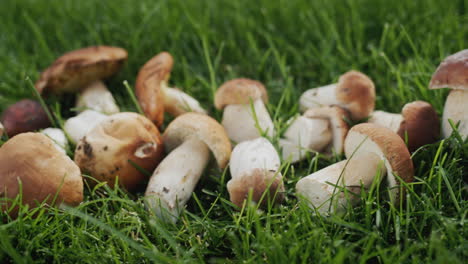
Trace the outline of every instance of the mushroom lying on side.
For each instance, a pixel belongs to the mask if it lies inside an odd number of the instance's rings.
[[[83,199],[83,184],[80,169],[67,155],[56,149],[52,141],[45,135],[38,133],[22,133],[8,140],[0,149],[0,198],[8,198],[0,201],[0,207],[2,211],[11,209],[9,215],[16,216],[18,208],[11,208],[13,199],[22,192],[21,202],[31,208],[36,207],[44,201],[48,204],[53,205],[59,205],[63,204],[74,206],[78,205]]]
[[[231,144],[222,126],[215,120],[209,116],[198,113],[187,113],[178,117],[170,123],[163,135],[163,139],[165,148],[168,153],[167,157],[161,162],[152,175],[146,190],[145,197],[148,208],[165,221],[177,221],[179,214],[189,199],[198,181],[210,158],[210,149],[213,154],[220,169],[225,168],[229,160],[231,153]]]
[[[301,111],[305,111],[311,108],[330,105],[337,105],[349,111],[353,120],[361,120],[367,117],[374,110],[375,102],[375,89],[374,84],[370,78],[364,74],[356,71],[350,71],[340,76],[338,83],[308,90],[301,95],[299,103]]]
[[[78,143],[86,134],[98,124],[104,120],[107,116],[99,112],[92,110],[85,110],[76,116],[68,119],[64,125],[64,129],[70,138],[74,143]]]
[[[137,77],[135,88],[135,92],[142,109],[147,117],[158,126],[162,125],[164,117],[164,111],[166,111],[173,116],[177,116],[187,112],[196,112],[205,114],[206,112],[200,105],[198,101],[180,90],[174,88],[168,87],[167,83],[174,63],[172,56],[167,52],[161,52],[147,62],[140,70]]]
[[[148,178],[140,169],[148,171],[153,171],[161,159],[163,154],[162,140],[158,130],[154,124],[144,116],[134,113],[125,112],[112,115],[107,117],[87,133],[78,143],[75,152],[74,160],[84,173],[89,175],[102,182],[107,182],[109,186],[114,187],[117,177],[119,184],[129,191],[135,190],[145,184]]]
[[[88,109],[92,110],[106,114],[114,114],[120,112],[119,108],[114,99],[112,95],[103,82],[98,80],[93,82],[83,89],[79,94],[77,98],[75,106],[76,106],[77,110],[81,112]]]
[[[259,129],[265,132],[270,138],[275,134],[274,125],[268,112],[265,106],[268,100],[266,89],[260,82],[248,79],[239,78],[225,82],[217,91],[215,95],[215,107],[219,110],[224,109],[223,114],[222,123],[230,139],[237,143],[248,140],[251,140],[262,136]]]
[[[448,87],[452,89],[447,97],[444,108],[442,120],[442,133],[445,139],[452,134],[453,130],[448,120],[452,120],[454,124],[459,123],[458,130],[463,139],[468,138],[468,77],[468,48],[447,57],[443,60],[432,77],[429,86],[430,89],[436,89]]]
[[[230,161],[230,170],[232,179],[227,184],[227,188],[229,192],[231,201],[238,207],[242,207],[244,201],[248,199],[250,191],[252,194],[252,201],[256,203],[267,204],[268,202],[279,203],[283,200],[284,187],[281,173],[279,172],[280,164],[280,159],[273,145],[266,139],[262,137],[253,140],[245,141],[239,144],[233,149]]]
[[[435,110],[429,103],[422,101],[415,101],[405,105],[402,110],[401,114],[397,114],[380,111],[375,111],[367,122],[380,125],[388,128],[399,135],[403,140],[407,141],[408,147],[410,151],[413,151],[424,145],[434,143],[439,137],[439,119]]]
[[[0,119],[4,126],[6,134],[10,137],[12,137],[18,134],[26,132],[30,132],[49,127],[51,123],[46,113],[39,102],[33,100],[27,99],[23,99],[5,109]]]
[[[60,129],[58,128],[47,128],[43,130],[40,132],[50,138],[53,142],[56,149],[65,154],[66,154],[66,147],[68,143],[65,133]]]
[[[297,193],[304,198],[315,208],[321,213],[330,213],[342,211],[348,205],[348,200],[353,204],[360,200],[353,196],[359,195],[362,186],[365,189],[369,188],[375,179],[381,180],[381,177],[375,177],[378,175],[382,176],[386,175],[387,184],[392,202],[398,202],[401,197],[399,181],[398,182],[396,175],[406,182],[412,182],[414,175],[413,164],[408,150],[404,142],[398,135],[387,128],[378,125],[366,123],[354,126],[349,132],[345,141],[345,152],[347,159],[318,171],[298,181],[296,185]]]

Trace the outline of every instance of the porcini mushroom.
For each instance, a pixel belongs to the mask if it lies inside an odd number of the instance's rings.
[[[452,89],[447,97],[444,108],[442,120],[442,133],[445,138],[449,137],[452,132],[452,128],[448,120],[452,120],[455,125],[459,122],[458,131],[464,139],[468,136],[468,104],[466,103],[468,99],[468,49],[465,49],[449,56],[444,59],[438,67],[432,77],[429,86],[430,89],[448,88]]]
[[[219,168],[225,168],[229,160],[231,153],[231,144],[223,128],[217,121],[206,115],[198,113],[187,113],[178,117],[169,124],[163,135],[164,146],[168,155],[158,166],[151,177],[145,193],[148,208],[163,220],[175,222],[178,218],[179,214],[189,199],[199,179],[209,160],[210,149],[217,162]]]
[[[144,116],[135,113],[125,112],[121,112],[107,117],[88,132],[78,143],[75,152],[74,160],[83,172],[102,182],[107,182],[112,188],[115,184],[117,176],[119,184],[129,191],[135,190],[147,181],[148,177],[141,169],[147,171],[153,171],[161,159],[163,154],[163,149],[161,137],[158,130],[154,124]]]
[[[60,151],[65,154],[66,154],[66,147],[68,143],[65,133],[62,130],[58,128],[47,128],[43,130],[40,132],[50,138],[53,142],[56,149]]]
[[[249,197],[249,193],[252,192],[252,202],[265,204],[269,201],[278,203],[282,201],[284,197],[284,187],[281,172],[279,171],[280,165],[280,159],[274,147],[267,139],[261,137],[256,139],[242,142],[233,149],[230,161],[231,180],[226,184],[230,195],[230,199],[236,206],[241,207],[244,201]],[[263,199],[261,198],[266,195]]]
[[[64,129],[70,138],[74,142],[72,143],[77,143],[81,139],[93,128],[98,124],[104,120],[107,116],[99,112],[92,110],[85,110],[76,116],[68,119],[64,125]]]
[[[241,78],[225,82],[217,91],[215,95],[215,107],[219,110],[224,110],[223,113],[222,123],[230,139],[238,143],[248,140],[254,139],[262,136],[259,130],[259,128],[271,137],[275,134],[274,125],[268,112],[265,106],[268,100],[266,89],[260,82],[248,79]]]
[[[0,137],[3,135],[4,131],[4,127],[2,123],[0,121]]]
[[[330,105],[336,105],[348,110],[350,112],[352,120],[360,120],[365,118],[374,110],[375,102],[375,86],[371,79],[363,73],[355,71],[350,71],[342,75],[341,75],[337,83],[321,87],[310,89],[303,93],[300,98],[299,104],[302,111],[305,111],[311,108]]]
[[[0,119],[4,126],[6,134],[10,137],[12,137],[20,133],[36,131],[37,130],[49,127],[51,123],[46,113],[39,102],[33,100],[27,99],[23,99],[5,109]]]
[[[10,215],[16,216],[18,208],[11,208],[12,204],[12,200],[18,195],[22,194],[22,203],[33,208],[45,201],[48,205],[62,205],[77,206],[83,199],[83,184],[80,169],[67,155],[56,149],[52,141],[45,135],[38,133],[22,133],[8,140],[0,149],[0,194],[1,198],[8,198],[0,202],[2,212],[11,209]]]
[[[169,52],[161,52],[147,62],[140,70],[137,77],[135,88],[135,92],[142,109],[147,117],[158,126],[162,125],[164,117],[164,111],[166,111],[172,115],[177,116],[187,112],[197,112],[205,114],[206,112],[195,99],[180,90],[169,87],[167,83],[171,73],[174,61]]]
[[[51,66],[41,73],[40,79],[36,82],[35,86],[39,93],[51,93],[56,94],[67,93],[71,93],[79,91],[94,81],[104,79],[116,73],[127,59],[128,55],[126,50],[117,47],[105,46],[91,46],[66,53],[57,59]]]
[[[76,107],[79,112],[89,109],[106,114],[114,114],[119,112],[119,108],[116,103],[112,95],[103,82],[98,80],[93,82],[81,91],[77,98],[76,103]]]
[[[439,119],[435,110],[429,103],[422,101],[415,101],[405,105],[402,110],[401,114],[397,114],[380,111],[375,111],[367,122],[380,125],[388,128],[399,135],[403,140],[407,141],[408,147],[411,152],[422,146],[428,144],[435,142],[439,137]]]

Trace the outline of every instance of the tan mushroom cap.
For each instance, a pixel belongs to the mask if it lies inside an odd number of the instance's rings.
[[[164,144],[167,152],[169,152],[176,148],[189,138],[195,137],[206,144],[208,148],[212,151],[219,167],[224,169],[227,165],[231,154],[231,143],[223,127],[214,119],[206,115],[198,113],[190,112],[179,116],[169,124],[163,135]]]
[[[306,111],[303,115],[308,118],[313,118],[328,119],[330,122],[330,127],[332,131],[333,136],[332,143],[332,149],[337,153],[342,153],[345,139],[349,130],[349,126],[346,120],[350,118],[349,112],[342,108],[337,106],[324,106],[317,108],[312,108]]]
[[[430,89],[435,89],[448,87],[453,89],[468,90],[468,49],[465,49],[449,56],[444,59],[438,67],[432,77],[429,86]]]
[[[365,118],[371,114],[375,106],[375,87],[373,81],[366,75],[357,71],[350,71],[340,76],[336,89],[336,97],[341,104],[350,111],[351,115],[354,120],[360,120]]]
[[[238,78],[225,82],[217,91],[215,95],[215,107],[220,110],[224,108],[225,106],[233,104],[249,104],[250,100],[254,101],[261,98],[264,103],[267,103],[268,97],[266,89],[264,85],[258,81],[253,80],[244,78]]]
[[[135,92],[143,111],[148,118],[159,127],[163,124],[164,116],[164,96],[161,89],[161,85],[168,81],[173,67],[174,60],[170,53],[166,52],[161,52],[148,61],[140,70],[136,79]]]
[[[401,178],[404,182],[412,182],[414,178],[414,170],[413,165],[409,151],[401,137],[389,129],[379,125],[368,123],[362,123],[351,128],[345,141],[345,154],[348,159],[352,156],[371,152],[376,154],[385,160],[385,165],[387,169],[387,177],[388,187],[391,188],[391,194],[395,202],[399,201],[401,197],[399,187],[395,189],[399,184],[399,182],[395,176],[396,175]]]
[[[35,86],[39,93],[49,93],[59,94],[67,92],[71,93],[79,91],[95,80],[104,79],[116,73],[127,59],[128,55],[126,50],[118,47],[104,46],[92,46],[85,48],[76,50],[66,53],[57,59],[51,66],[41,73],[40,78],[36,83]]]
[[[422,101],[415,101],[405,105],[402,110],[403,120],[397,133],[404,141],[407,136],[408,142],[408,147],[410,151],[414,151],[421,146],[435,142],[440,136],[440,120],[434,108],[429,103]]]
[[[250,192],[252,192],[252,201],[259,202],[264,195],[260,205],[264,206],[270,201],[279,204],[284,198],[284,189],[283,180],[280,173],[273,171],[268,171],[264,169],[258,168],[249,171],[249,174],[245,173],[238,177],[232,179],[228,182],[227,187],[230,196],[230,200],[238,207],[242,207],[243,202],[248,198]]]
[[[149,120],[145,117],[136,113],[124,112],[109,116],[105,120],[98,124],[81,139],[76,148],[75,153],[75,161],[84,173],[88,173],[93,177],[100,181],[106,182],[113,187],[118,176],[120,185],[131,191],[137,189],[142,184],[146,183],[149,177],[138,170],[134,164],[143,169],[149,172],[153,171],[159,163],[163,155],[163,148],[160,134],[156,126]]]
[[[14,199],[20,192],[20,187],[22,190],[22,202],[32,208],[45,201],[52,206],[54,198],[56,206],[64,203],[71,206],[77,206],[83,199],[83,183],[80,170],[78,167],[68,156],[56,149],[52,140],[45,135],[40,133],[22,133],[8,140],[0,149],[0,196],[10,199]],[[10,200],[5,203],[1,201],[1,209],[6,210],[12,205]],[[11,212],[12,215],[16,215],[18,207]]]

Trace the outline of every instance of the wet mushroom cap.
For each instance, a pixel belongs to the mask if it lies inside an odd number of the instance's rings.
[[[126,50],[118,47],[104,46],[91,46],[66,53],[57,59],[51,66],[41,73],[40,78],[36,83],[35,86],[39,93],[51,93],[56,94],[77,92],[84,88],[93,81],[107,78],[119,71],[123,64],[127,59],[128,55]]]
[[[231,153],[231,143],[223,127],[215,119],[203,114],[191,112],[179,116],[170,123],[164,132],[163,139],[165,148],[168,153],[192,137],[195,137],[206,144],[207,147],[212,151],[217,163],[220,168],[225,168],[229,160]]]
[[[106,182],[112,187],[115,183],[116,177],[118,176],[120,184],[128,190],[132,191],[138,188],[148,180],[149,176],[140,171],[138,167],[151,173],[159,163],[163,155],[163,148],[160,133],[154,124],[144,116],[134,113],[124,112],[109,116],[90,131],[78,142],[75,152],[75,161],[84,173],[88,173],[93,177],[100,181]]]
[[[440,64],[433,75],[430,82],[429,87],[431,89],[445,88],[446,87],[454,89],[464,90],[468,90],[468,49],[465,49],[449,56],[444,59]]]
[[[40,133],[22,133],[8,140],[0,149],[0,195],[9,199],[14,199],[20,192],[20,187],[22,190],[22,203],[29,205],[31,209],[46,200],[48,204],[52,205],[54,198],[57,205],[64,203],[71,206],[77,206],[83,199],[83,183],[81,173],[79,168],[68,156],[56,149],[53,142],[47,136]],[[11,206],[11,201],[5,203],[1,203],[1,209],[5,210]],[[13,210],[12,215],[16,214],[17,208]]]
[[[164,97],[161,85],[169,79],[174,63],[173,57],[167,52],[161,52],[148,61],[140,70],[136,79],[135,92],[143,111],[148,118],[159,127],[162,125],[164,118]]]
[[[339,102],[345,105],[350,112],[354,120],[360,120],[370,115],[374,109],[375,105],[375,87],[373,81],[366,75],[357,71],[350,71],[340,76],[336,89],[336,96]]]
[[[3,113],[0,119],[4,126],[6,134],[10,137],[12,137],[15,135],[26,132],[30,132],[49,127],[51,123],[46,113],[39,102],[33,100],[27,99],[23,99],[14,104],[9,106]]]
[[[233,104],[250,104],[251,99],[253,101],[260,99],[267,104],[268,98],[267,92],[265,86],[261,83],[257,81],[249,79],[243,78],[238,78],[225,82],[217,91],[215,95],[215,107],[219,110],[224,109],[225,106]]]

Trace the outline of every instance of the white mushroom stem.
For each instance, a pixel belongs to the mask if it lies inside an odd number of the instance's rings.
[[[4,127],[2,123],[0,121],[0,136],[2,136],[4,132]]]
[[[199,139],[193,137],[185,142],[168,154],[166,158],[161,162],[152,175],[146,190],[145,197],[148,207],[159,217],[164,220],[169,221],[176,222],[181,211],[189,199],[199,179],[209,160],[209,148]]]
[[[319,152],[329,145],[332,140],[332,132],[330,127],[330,123],[328,120],[315,118],[309,118],[302,116],[300,116],[293,121],[284,134],[284,139],[280,139],[279,144],[282,150],[282,156],[283,160],[289,160],[293,163],[297,162],[304,158],[307,151],[315,151]]]
[[[340,105],[340,103],[336,97],[336,89],[337,83],[328,85],[316,88],[310,89],[304,92],[301,96],[299,102],[301,111],[305,111],[308,109],[318,107],[325,105]]]
[[[251,104],[235,104],[226,106],[223,113],[222,123],[230,139],[238,143],[248,140],[256,139],[262,136],[260,132],[259,127],[267,136],[271,137],[275,134],[273,122],[262,100],[258,99],[253,102],[253,112]],[[256,121],[258,121],[258,127]]]
[[[42,129],[41,133],[46,135],[47,136],[54,142],[55,148],[65,154],[66,154],[66,147],[68,143],[67,139],[64,133],[61,129],[55,128],[47,128],[43,130]]]
[[[296,190],[299,195],[307,200],[311,208],[315,208],[322,214],[339,212],[346,208],[348,200],[353,204],[357,201],[355,194],[359,194],[361,187],[368,188],[370,187],[377,175],[381,176],[377,179],[381,180],[386,173],[386,169],[380,157],[373,153],[366,153],[334,164],[303,178],[296,183]],[[346,193],[343,188],[347,188],[347,196]]]
[[[82,138],[96,125],[105,119],[107,116],[99,112],[91,110],[87,110],[74,117],[70,118],[65,122],[64,127],[65,132],[69,135],[70,139],[75,143],[76,143]]]
[[[449,122],[449,118],[456,125],[459,121],[458,131],[464,140],[468,135],[468,90],[451,90],[446,100],[443,113],[442,131],[444,138],[449,137],[453,131],[453,130]]]
[[[384,112],[385,111],[374,111],[371,117],[368,121],[368,123],[372,123],[383,126],[388,128],[394,132],[397,133],[403,120],[403,116],[400,114]]]
[[[106,114],[112,114],[117,113],[120,111],[112,95],[105,85],[102,81],[95,81],[83,90],[78,96],[76,104],[76,108],[80,111],[88,109],[92,110]]]
[[[189,95],[180,90],[176,88],[167,87],[166,85],[161,85],[162,91],[164,98],[164,107],[167,112],[175,117],[187,112],[196,112],[204,114],[208,113],[203,109],[198,101]]]

